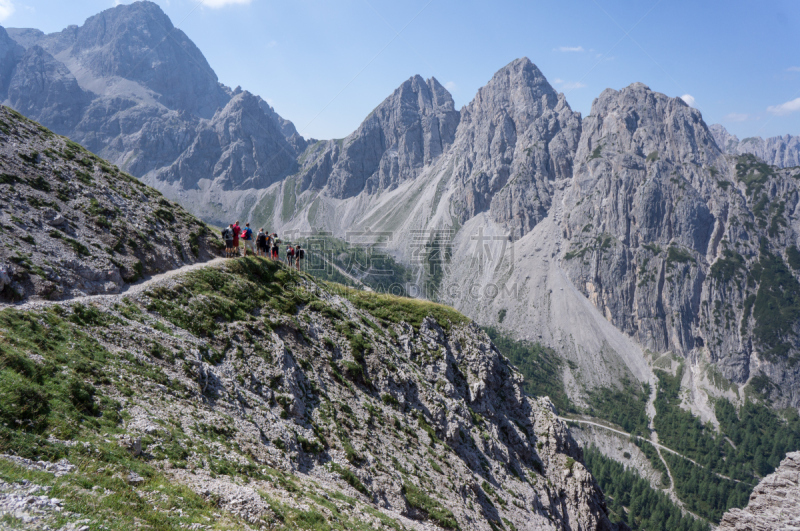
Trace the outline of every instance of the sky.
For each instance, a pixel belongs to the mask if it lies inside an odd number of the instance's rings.
[[[321,139],[346,137],[387,96],[410,76],[435,77],[452,92],[457,110],[467,104],[496,71],[518,57],[530,57],[557,90],[565,93],[571,107],[587,116],[593,100],[606,88],[618,89],[640,81],[654,90],[680,98],[701,111],[707,124],[720,123],[739,137],[800,134],[800,0],[729,0],[725,1],[643,0],[484,1],[464,0],[155,0],[179,28],[194,41],[224,84],[252,91],[269,101],[280,115],[294,122],[302,136]],[[49,32],[59,31],[126,0],[0,0],[0,24],[6,27],[33,27]]]

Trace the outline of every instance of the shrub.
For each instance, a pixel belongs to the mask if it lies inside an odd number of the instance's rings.
[[[440,503],[429,496],[419,488],[411,483],[405,482],[403,485],[402,491],[409,505],[425,513],[431,521],[442,527],[449,529],[460,529],[459,525],[452,512],[442,506]]]

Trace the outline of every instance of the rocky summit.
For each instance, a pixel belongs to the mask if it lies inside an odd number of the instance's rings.
[[[729,133],[722,125],[714,124],[709,127],[719,147],[728,154],[739,155],[752,154],[768,164],[783,168],[800,167],[800,136],[786,135],[764,139],[760,137],[748,137],[741,140],[736,136]]]
[[[87,19],[82,26],[71,26],[58,33],[45,34],[36,29],[0,28],[0,101],[109,160],[131,174],[170,191],[187,191],[183,201],[197,205],[207,203],[216,195],[209,188],[228,191],[267,186],[295,171],[297,155],[307,146],[291,122],[280,117],[264,100],[240,89],[223,86],[197,47],[155,3],[145,1],[116,6]]]

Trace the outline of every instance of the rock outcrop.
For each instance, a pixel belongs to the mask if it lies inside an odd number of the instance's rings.
[[[800,452],[794,452],[787,455],[775,472],[765,477],[756,487],[751,495],[747,507],[740,509],[730,509],[723,517],[718,528],[719,531],[756,531],[789,530],[800,529]]]
[[[769,164],[781,168],[788,168],[800,166],[800,136],[787,135],[767,138],[755,137],[748,137],[740,141],[737,136],[730,134],[722,125],[714,124],[709,127],[719,147],[726,153],[734,155],[752,154]]]

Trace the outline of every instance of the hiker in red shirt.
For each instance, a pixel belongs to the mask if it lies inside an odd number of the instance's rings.
[[[233,227],[234,236],[233,243],[233,248],[235,255],[239,256],[239,238],[241,231],[241,229],[239,225],[239,221],[237,220]]]

